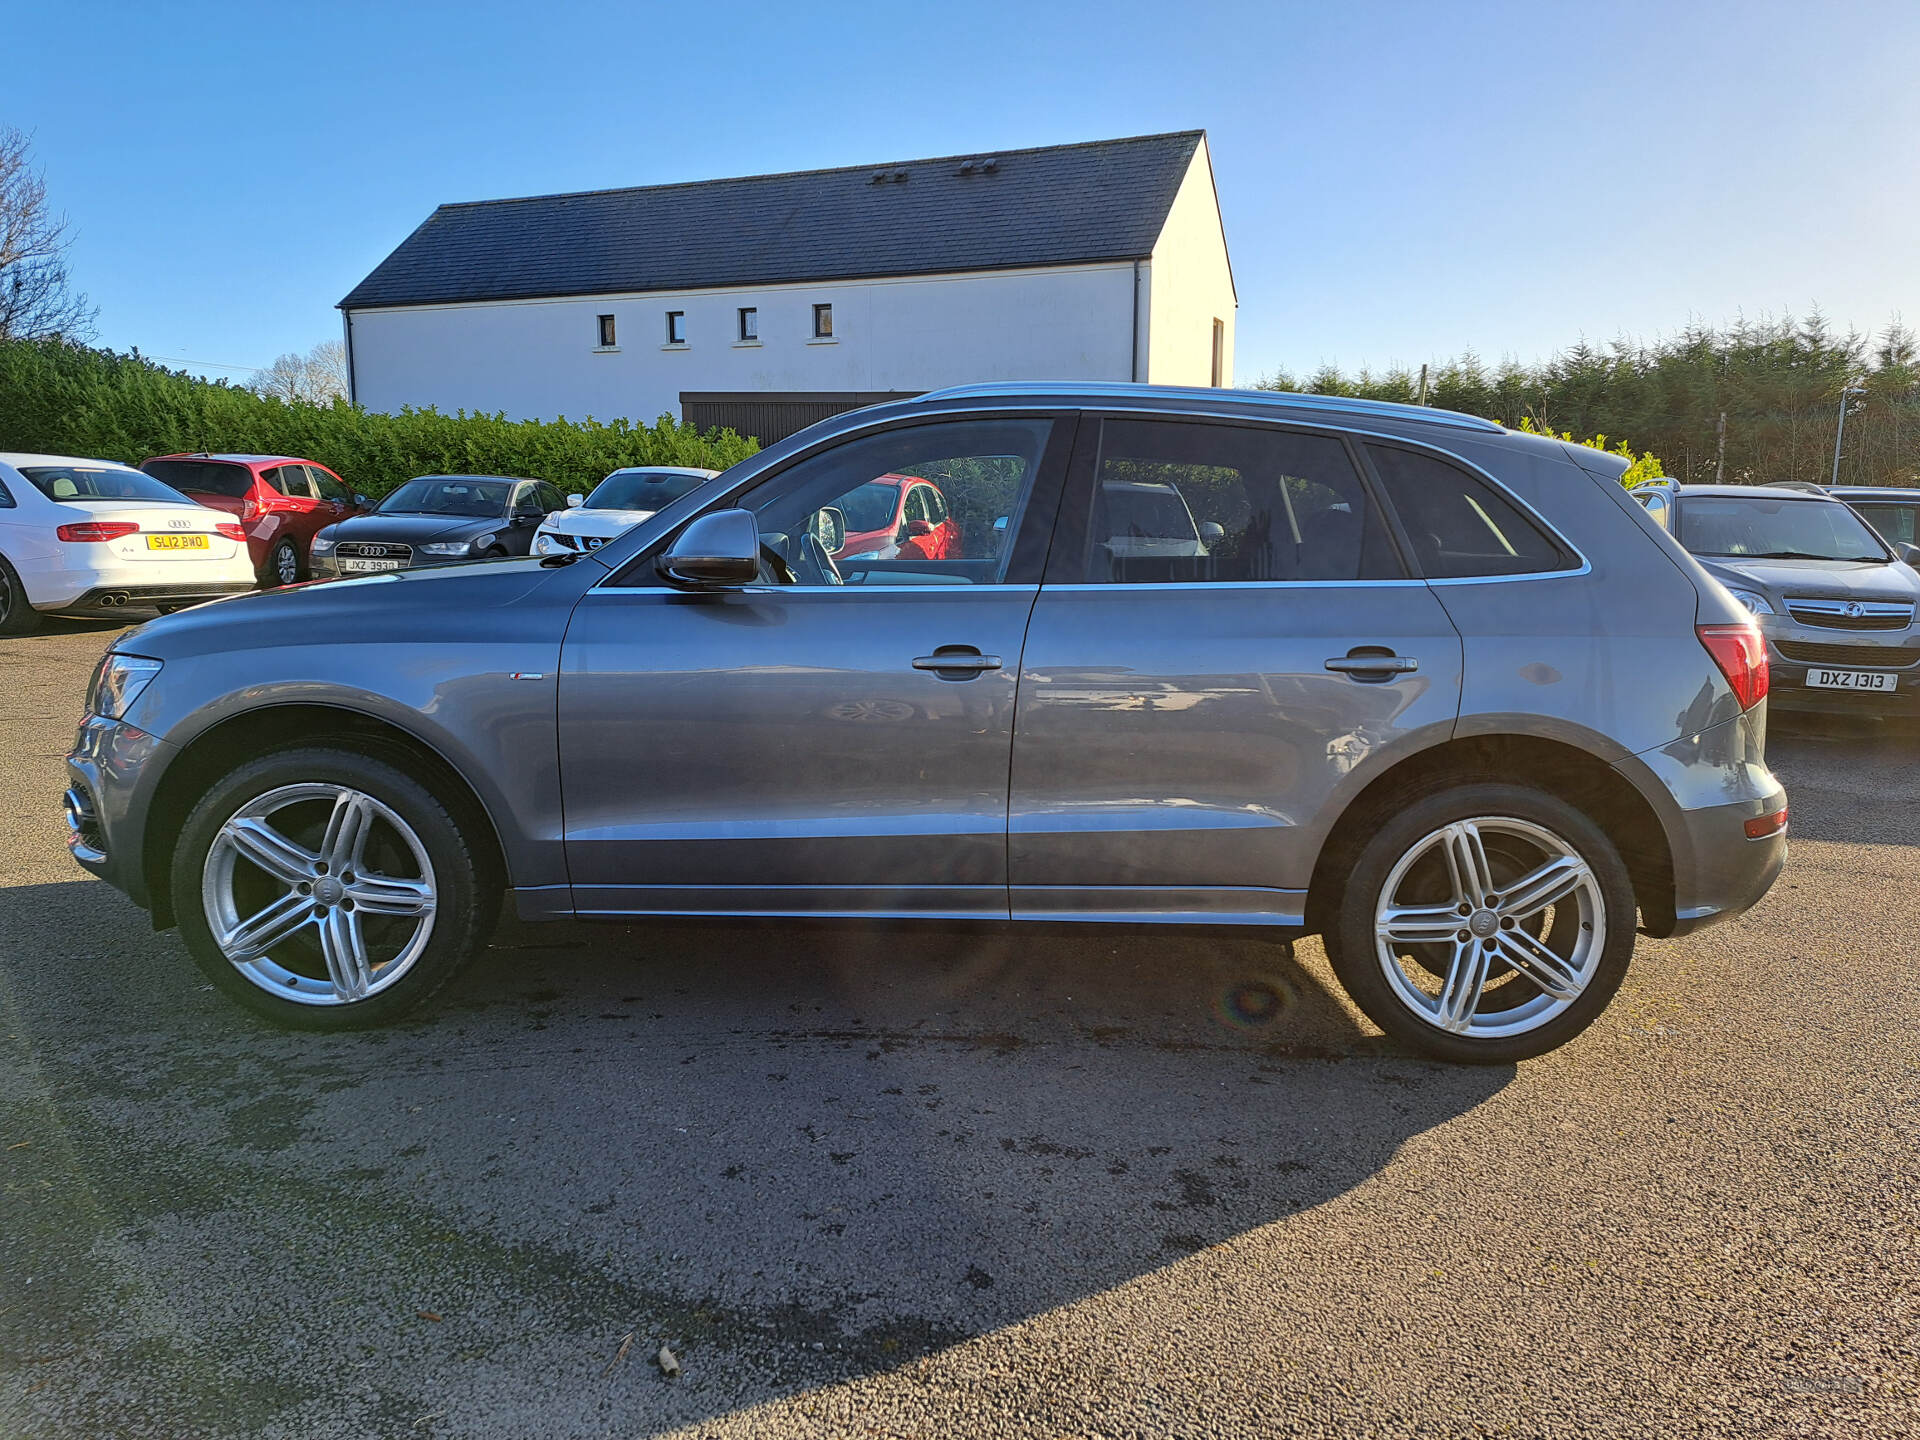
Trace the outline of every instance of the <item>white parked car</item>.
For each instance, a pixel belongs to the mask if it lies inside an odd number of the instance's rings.
[[[536,531],[530,552],[536,555],[566,554],[596,549],[717,475],[719,471],[688,467],[647,466],[623,468],[610,473],[588,496],[568,495],[568,510],[547,516]]]
[[[100,614],[131,606],[170,610],[255,588],[256,579],[243,530],[230,514],[199,505],[157,479],[117,462],[72,457],[0,452],[0,635],[33,630],[43,613]]]

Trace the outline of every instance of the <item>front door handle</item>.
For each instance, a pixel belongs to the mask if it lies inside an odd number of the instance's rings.
[[[996,655],[984,655],[973,647],[950,646],[938,648],[934,654],[915,658],[911,663],[914,669],[930,671],[953,677],[965,677],[1002,668],[1002,658]]]
[[[1363,674],[1409,673],[1417,671],[1420,666],[1417,658],[1388,655],[1352,655],[1327,659],[1324,663],[1325,670],[1338,673]]]

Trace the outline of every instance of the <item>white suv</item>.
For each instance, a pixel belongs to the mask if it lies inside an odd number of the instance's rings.
[[[568,495],[568,510],[548,516],[535,532],[530,552],[537,556],[571,554],[596,549],[717,475],[718,471],[689,467],[647,466],[613,470],[588,496]]]
[[[197,504],[155,478],[117,462],[52,455],[0,453],[0,635],[34,629],[43,613],[102,613],[132,605],[172,609],[255,588],[255,578],[243,531],[229,515]]]

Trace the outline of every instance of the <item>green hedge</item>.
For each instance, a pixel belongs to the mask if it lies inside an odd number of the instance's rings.
[[[665,464],[724,469],[760,448],[731,430],[700,431],[664,415],[651,426],[619,421],[509,421],[501,415],[447,415],[430,408],[383,415],[337,401],[328,407],[282,402],[224,382],[205,381],[142,359],[60,341],[0,341],[0,450],[69,454],[136,464],[151,455],[195,451],[271,453],[313,459],[335,470],[350,487],[378,497],[413,475],[432,473],[502,473],[545,478],[569,490],[585,490],[622,465]]]

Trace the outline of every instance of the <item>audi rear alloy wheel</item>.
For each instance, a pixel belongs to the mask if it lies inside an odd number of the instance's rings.
[[[1430,797],[1386,822],[1363,849],[1341,911],[1339,940],[1329,948],[1346,988],[1363,1010],[1390,1034],[1447,1059],[1501,1062],[1526,1058],[1557,1046],[1587,1026],[1617,990],[1633,945],[1635,910],[1630,882],[1615,847],[1589,817],[1553,797],[1521,786],[1469,785]]]

